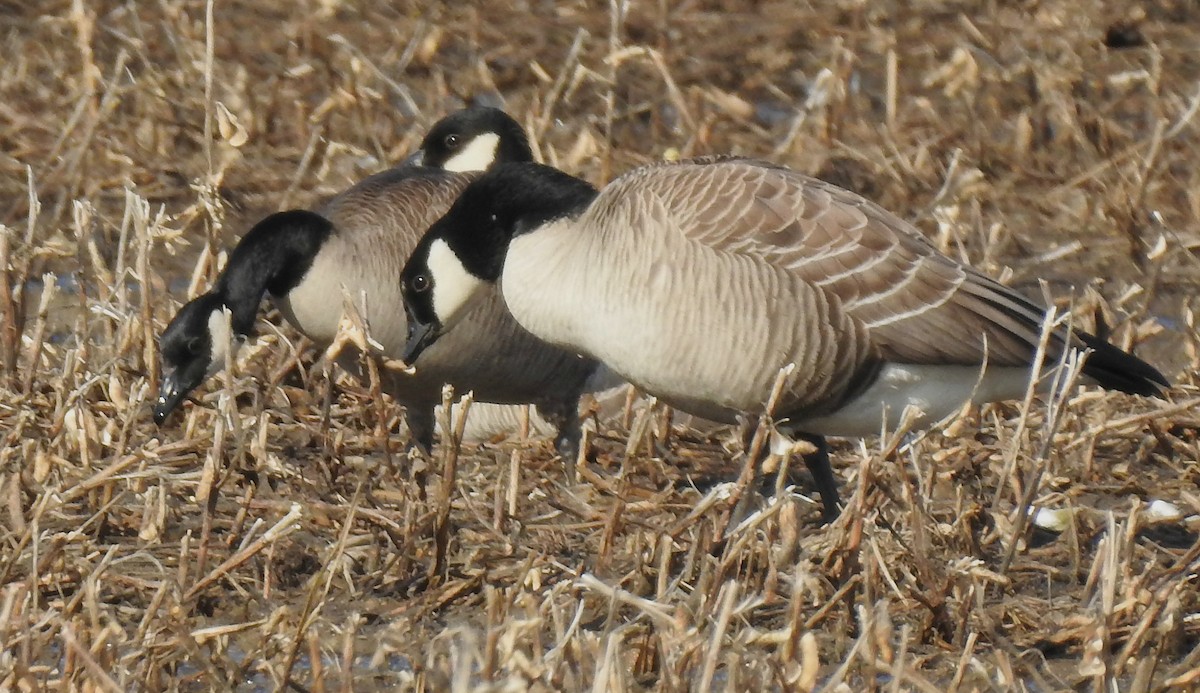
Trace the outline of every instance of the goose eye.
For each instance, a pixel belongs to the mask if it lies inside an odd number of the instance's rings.
[[[444,140],[444,145],[449,149],[453,150],[459,147],[461,140],[458,134],[447,134]]]
[[[194,355],[199,355],[202,350],[202,346],[200,338],[196,337],[191,337],[188,341],[186,345],[188,352]]]
[[[418,274],[413,277],[411,281],[411,288],[414,293],[423,293],[429,289],[431,284],[430,277],[426,274]]]

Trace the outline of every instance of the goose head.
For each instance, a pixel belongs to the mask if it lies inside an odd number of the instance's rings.
[[[462,317],[482,293],[482,288],[499,282],[511,240],[516,236],[535,233],[549,222],[578,215],[595,198],[597,191],[588,183],[551,167],[532,163],[501,163],[468,185],[446,214],[431,227],[418,243],[401,274],[401,285],[408,322],[408,339],[402,359],[409,365]]]
[[[159,393],[152,410],[156,424],[162,424],[187,396],[207,378],[223,368],[231,349],[235,350],[241,341],[240,337],[232,335],[229,313],[219,295],[210,292],[197,297],[182,307],[160,337],[160,349],[163,371]]]
[[[511,116],[499,109],[487,107],[473,107],[458,111],[437,122],[423,140],[420,148],[406,163],[456,172],[481,171],[501,162],[532,162],[532,152],[525,131]]]
[[[159,338],[163,377],[154,409],[155,422],[161,424],[189,393],[208,377],[221,370],[252,331],[259,304],[267,290],[277,296],[284,296],[302,280],[325,242],[333,232],[333,224],[323,216],[304,210],[291,210],[270,215],[254,226],[238,243],[213,289],[182,306]]]

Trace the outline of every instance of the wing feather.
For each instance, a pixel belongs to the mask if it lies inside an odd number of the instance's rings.
[[[785,269],[824,294],[831,303],[867,329],[873,347],[883,358],[917,364],[927,363],[973,365],[986,359],[994,365],[1017,366],[1029,363],[1036,347],[1045,309],[1037,303],[940,253],[913,225],[856,194],[799,173],[765,163],[742,159],[719,159],[646,167],[616,180],[589,213],[603,215],[615,209],[604,202],[639,196],[653,198],[655,204],[637,206],[640,210],[661,209],[669,219],[626,218],[621,221],[633,228],[646,223],[665,225],[694,242],[725,252],[755,257]],[[1056,335],[1052,347],[1059,350],[1067,338],[1065,332]]]

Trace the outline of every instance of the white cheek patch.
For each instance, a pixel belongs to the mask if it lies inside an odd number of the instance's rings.
[[[240,337],[232,334],[231,323],[231,313],[227,308],[221,307],[210,314],[207,324],[210,342],[210,358],[207,375],[211,376],[225,368],[227,360],[232,361],[242,341]]]
[[[463,149],[446,161],[443,167],[445,171],[458,172],[484,171],[489,168],[496,159],[499,142],[499,135],[492,133],[486,133],[474,137]]]
[[[432,301],[435,314],[444,327],[450,327],[459,315],[465,314],[464,310],[482,286],[483,282],[465,269],[461,262],[445,241],[438,239],[431,244],[427,262],[433,282],[433,294]]]

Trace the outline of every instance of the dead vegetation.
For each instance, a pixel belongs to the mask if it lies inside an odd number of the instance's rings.
[[[157,3],[80,2],[0,3],[0,362],[0,688],[8,690],[333,689],[638,690],[1188,690],[1200,685],[1200,464],[1196,290],[1200,285],[1200,57],[1200,8],[1188,0],[1149,0],[1118,9],[1094,0],[1029,3],[683,2],[396,5],[163,0]],[[947,250],[1034,292],[1036,279],[1080,321],[1155,361],[1179,384],[1163,402],[1073,388],[1049,402],[986,407],[930,434],[842,444],[835,459],[850,507],[830,528],[783,474],[776,497],[736,527],[728,524],[738,465],[732,437],[671,428],[657,409],[603,426],[579,486],[566,488],[544,441],[442,450],[432,469],[412,469],[392,435],[399,412],[375,406],[367,386],[330,376],[288,329],[271,326],[183,419],[157,430],[147,404],[157,385],[155,336],[180,302],[213,277],[221,249],[266,211],[313,202],[403,157],[427,125],[467,97],[504,105],[528,126],[544,159],[599,183],[648,159],[730,151],[764,156],[857,190],[915,221]],[[1056,534],[1032,521],[1043,508],[1062,522]]]

